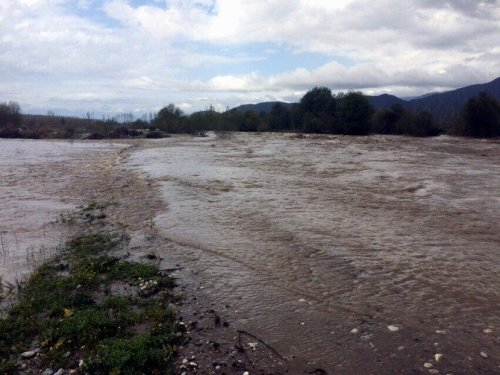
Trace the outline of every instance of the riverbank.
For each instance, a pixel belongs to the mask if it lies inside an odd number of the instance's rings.
[[[166,319],[169,327],[173,328],[172,317],[176,316],[177,330],[161,333],[171,349],[162,353],[162,357],[170,362],[169,370],[173,373],[241,374],[248,370],[253,374],[280,373],[275,362],[284,367],[281,358],[272,361],[265,358],[275,356],[254,346],[256,339],[237,330],[224,316],[220,306],[200,295],[185,278],[174,292],[169,281],[187,271],[187,279],[193,280],[197,277],[180,264],[171,264],[160,257],[166,243],[158,234],[153,218],[166,207],[159,194],[157,183],[126,167],[125,163],[129,156],[139,145],[132,143],[97,149],[90,155],[73,160],[45,160],[44,164],[31,165],[31,156],[22,168],[37,171],[35,180],[25,188],[28,195],[40,175],[46,175],[43,184],[38,186],[38,196],[58,197],[64,201],[64,209],[40,229],[30,230],[30,247],[34,249],[34,238],[59,238],[59,247],[51,250],[45,245],[40,257],[34,258],[28,266],[22,266],[17,281],[21,286],[20,303],[11,309],[11,318],[3,321],[2,352],[2,372],[40,373],[47,370],[77,373],[105,371],[105,363],[118,363],[103,355],[104,348],[91,345],[66,336],[73,335],[81,336],[91,322],[75,325],[79,332],[66,332],[65,336],[56,336],[57,331],[66,328],[86,316],[103,316],[112,311],[114,317],[121,308],[123,320],[107,320],[106,327],[115,332],[103,332],[111,346],[121,346],[126,341],[111,344],[112,340],[138,340],[148,334],[147,327]],[[76,260],[73,252],[81,253],[73,245],[84,241],[91,250],[95,245],[104,252]],[[150,296],[163,313],[157,312],[153,322],[149,314],[137,313],[137,309],[153,309],[148,303]],[[40,299],[35,312],[30,304],[32,293],[22,294],[34,288],[33,283],[40,284],[33,293],[48,296]],[[144,296],[139,276],[145,284],[151,278],[158,283]],[[57,298],[78,285],[82,285],[72,300]],[[131,366],[146,359],[131,357],[118,367]],[[26,177],[16,180],[11,176],[10,185],[28,183],[31,172]],[[27,340],[20,340],[17,329],[23,329]],[[54,142],[53,149],[70,145],[63,142]],[[79,203],[80,209],[71,211],[66,207]],[[117,246],[102,249],[103,241]],[[130,270],[136,267],[141,269],[150,276]],[[28,227],[32,224],[28,220],[16,222]],[[87,306],[80,306],[78,300],[88,301]],[[90,340],[94,343],[104,336],[99,335]],[[33,277],[27,278],[28,272],[36,269]],[[8,271],[19,262],[6,265]],[[18,153],[22,154],[23,148],[17,144]],[[119,352],[118,357],[127,356],[125,352]],[[53,288],[58,296],[50,296]],[[30,323],[34,315],[37,324]],[[31,148],[40,146],[30,142]],[[60,319],[64,327],[57,326]],[[178,355],[173,362],[173,352]],[[62,184],[59,176],[65,176]],[[68,246],[63,244],[72,238]],[[44,338],[48,331],[52,336]],[[172,332],[176,336],[170,341]]]

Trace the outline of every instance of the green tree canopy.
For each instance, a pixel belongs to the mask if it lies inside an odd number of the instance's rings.
[[[162,108],[158,113],[155,118],[153,122],[154,126],[163,131],[171,133],[176,133],[181,132],[181,121],[184,116],[184,114],[181,109],[177,107],[173,104],[169,104],[168,106]]]
[[[369,134],[370,130],[371,120],[374,110],[366,97],[360,92],[350,92],[346,94],[340,94],[337,98],[338,103],[337,106],[337,116],[342,129],[342,132],[346,134],[359,135]]]
[[[474,97],[468,100],[463,111],[463,118],[465,129],[465,135],[476,137],[493,137],[500,136],[500,105],[492,96],[485,92],[481,92],[478,97]]]

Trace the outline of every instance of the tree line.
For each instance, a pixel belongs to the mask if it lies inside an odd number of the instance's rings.
[[[64,137],[74,137],[76,133],[84,131],[101,132],[106,137],[137,136],[141,134],[140,129],[148,129],[151,136],[172,133],[202,134],[207,131],[278,132],[290,132],[357,135],[378,134],[389,134],[419,136],[435,136],[444,132],[456,135],[475,137],[500,137],[500,103],[484,92],[470,99],[450,124],[438,124],[429,112],[416,113],[408,111],[399,104],[376,111],[362,93],[353,91],[334,95],[328,87],[315,87],[307,92],[298,103],[288,105],[277,103],[270,110],[265,112],[230,110],[220,113],[213,108],[187,115],[179,108],[172,104],[167,105],[157,113],[134,120],[132,115],[113,118],[95,120],[88,114],[86,119],[72,120],[59,119],[60,127],[65,129]],[[0,138],[5,130],[21,126],[21,113],[19,105],[14,102],[0,103]]]
[[[424,111],[416,113],[408,111],[401,104],[395,104],[389,108],[376,111],[370,104],[366,96],[359,92],[341,93],[334,95],[328,87],[315,87],[306,93],[297,104],[288,105],[277,103],[268,112],[242,111],[235,109],[220,113],[211,108],[205,111],[195,112],[188,117],[172,104],[162,109],[153,120],[153,125],[164,131],[175,133],[197,133],[201,131],[214,130],[252,132],[290,132],[355,135],[380,134],[388,134],[418,136],[434,136],[444,133],[456,135],[476,137],[500,137],[500,105],[494,98],[484,92],[468,101],[461,112],[457,114],[450,124],[438,124],[429,112]]]

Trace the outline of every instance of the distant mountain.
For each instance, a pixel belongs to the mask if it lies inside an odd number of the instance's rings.
[[[277,101],[274,101],[270,102],[265,102],[254,104],[246,104],[235,107],[230,110],[233,111],[242,112],[251,111],[261,113],[270,111],[274,105],[279,104],[283,105],[285,108],[289,108],[294,104],[290,103],[283,102]]]
[[[392,106],[392,105],[399,104],[403,105],[407,102],[406,101],[393,95],[385,94],[381,94],[383,95],[373,96],[367,96],[368,99],[370,103],[375,109],[388,108]]]
[[[427,111],[431,113],[438,122],[445,122],[453,117],[457,112],[461,111],[463,107],[469,99],[484,91],[488,93],[497,100],[500,100],[500,77],[491,82],[483,84],[478,84],[465,87],[455,90],[437,94],[418,99],[411,100],[404,105],[406,109],[414,112]]]
[[[438,94],[438,92],[434,92],[432,93],[428,93],[421,95],[417,96],[403,97],[402,99],[406,101],[410,101],[412,100],[426,98],[426,97]]]
[[[401,104],[406,110],[414,112],[427,111],[431,113],[438,122],[446,122],[453,118],[456,113],[460,112],[467,101],[484,90],[497,100],[500,101],[500,77],[491,82],[483,84],[477,84],[442,93],[429,93],[410,100],[405,100],[393,95],[385,94],[374,96],[367,96],[370,103],[376,110],[380,109],[389,108],[395,104]],[[232,109],[233,111],[246,112],[244,111],[267,112],[277,103],[281,104],[288,108],[295,104],[275,101],[255,104],[249,104],[241,105]]]

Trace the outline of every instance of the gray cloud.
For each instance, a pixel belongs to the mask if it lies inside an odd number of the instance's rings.
[[[241,102],[297,97],[314,85],[327,85],[336,90],[359,89],[372,93],[386,91],[410,95],[436,89],[447,89],[491,80],[500,74],[500,7],[498,1],[431,0],[361,0],[317,1],[283,0],[172,0],[137,6],[126,0],[8,0],[0,2],[0,100],[16,100],[31,108],[65,108],[77,110],[94,106],[110,112],[131,109],[151,110],[171,101],[192,109],[205,108],[207,102],[234,105]],[[255,49],[255,43],[263,43],[265,49],[319,54],[332,61],[308,69],[299,65],[273,74],[265,71],[266,52]],[[226,46],[244,49],[248,44],[254,47],[246,53],[231,55],[220,51]],[[102,9],[100,18],[85,18],[79,10],[88,11]],[[260,60],[261,72],[251,66]]]

